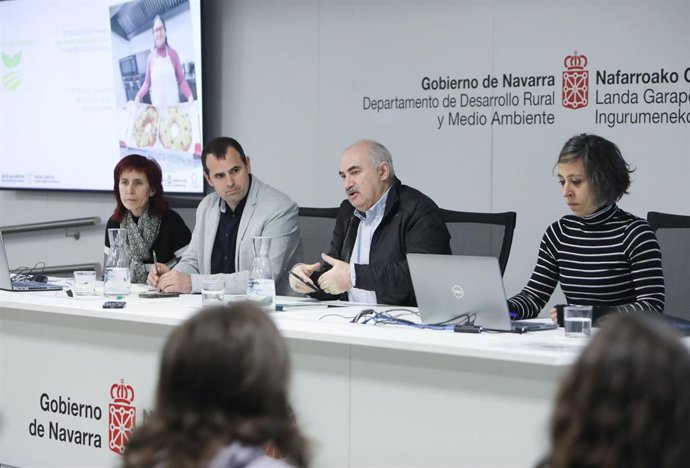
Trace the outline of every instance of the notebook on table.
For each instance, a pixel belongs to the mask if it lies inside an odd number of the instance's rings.
[[[544,323],[532,321],[511,321],[503,283],[497,258],[491,257],[425,254],[408,254],[407,258],[412,281],[422,321],[426,323],[443,324],[467,324],[481,327],[488,331],[523,332],[556,329],[558,324]]]
[[[31,281],[12,281],[5,247],[1,231],[0,233],[0,290],[13,291],[58,291],[63,289],[62,286],[54,284]]]

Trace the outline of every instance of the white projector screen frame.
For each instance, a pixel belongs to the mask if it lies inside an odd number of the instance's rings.
[[[113,169],[121,157],[134,153],[157,159],[163,171],[163,187],[167,193],[186,194],[202,194],[204,190],[202,167],[199,159],[203,142],[202,110],[201,17],[200,0],[168,1],[160,11],[149,12],[141,1],[13,0],[0,3],[0,120],[0,140],[2,144],[0,163],[0,189],[84,191],[109,192],[113,190]],[[134,93],[145,80],[147,72],[147,55],[154,48],[152,19],[159,12],[165,22],[168,45],[178,57],[183,78],[193,92],[191,103],[181,91],[181,103],[155,103],[159,121],[144,123],[143,113],[150,105],[152,92],[147,93],[139,104],[134,103]],[[138,28],[123,30],[117,27],[116,15],[129,14],[133,17],[141,11],[145,15]]]

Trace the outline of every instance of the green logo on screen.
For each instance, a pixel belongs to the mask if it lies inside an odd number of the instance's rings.
[[[15,91],[21,83],[20,75],[18,70],[16,70],[21,61],[21,51],[12,56],[2,51],[2,61],[4,68],[2,78],[2,84],[4,88],[10,91]]]

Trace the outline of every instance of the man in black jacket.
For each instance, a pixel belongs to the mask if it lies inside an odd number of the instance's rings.
[[[347,148],[342,155],[339,172],[347,197],[341,204],[328,254],[322,254],[324,269],[320,263],[295,265],[293,272],[310,284],[317,282],[323,293],[314,293],[313,289],[293,277],[289,278],[291,287],[298,292],[311,294],[321,299],[342,297],[355,302],[378,303],[408,306],[417,305],[406,258],[407,253],[450,254],[449,234],[438,207],[430,198],[413,188],[402,184],[394,173],[392,158],[388,150],[381,144],[370,140],[362,140]]]

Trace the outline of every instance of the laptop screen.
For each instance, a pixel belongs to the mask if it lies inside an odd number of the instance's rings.
[[[422,320],[426,323],[471,323],[495,330],[511,330],[511,323],[502,279],[497,258],[491,257],[424,254],[408,254],[407,258],[413,285]]]
[[[2,232],[0,232],[0,290],[15,291],[26,291],[39,290],[50,291],[61,290],[63,286],[47,283],[35,283],[31,282],[17,283],[12,281],[4,241],[2,236]]]
[[[5,248],[4,243],[2,236],[2,232],[0,232],[0,289],[7,290],[11,290],[11,280],[8,261]]]

